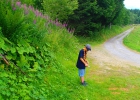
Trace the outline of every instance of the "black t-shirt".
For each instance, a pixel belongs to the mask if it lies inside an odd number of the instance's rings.
[[[81,69],[85,69],[85,65],[80,59],[80,58],[84,58],[84,50],[82,50],[84,49],[80,50],[78,57],[76,67],[77,65],[77,68]]]

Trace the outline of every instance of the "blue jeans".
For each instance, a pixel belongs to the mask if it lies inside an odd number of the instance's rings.
[[[78,69],[79,75],[81,77],[83,77],[85,74],[85,69]]]

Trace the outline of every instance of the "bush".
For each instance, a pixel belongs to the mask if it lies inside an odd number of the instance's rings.
[[[65,49],[69,49],[69,47],[73,47],[74,50],[75,40],[76,42],[75,38],[70,38],[74,36],[72,34],[68,34],[69,32],[65,29],[65,25],[62,24],[57,21],[52,21],[47,15],[43,15],[42,13],[30,6],[28,8],[27,6],[20,3],[21,2],[16,2],[16,5],[14,5],[14,2],[7,2],[3,0],[1,1],[0,2],[1,6],[0,7],[0,12],[2,13],[0,16],[0,21],[2,21],[2,24],[0,24],[0,74],[1,72],[0,81],[0,99],[35,99],[47,99],[55,95],[57,99],[60,89],[58,89],[57,95],[52,93],[57,89],[56,87],[58,87],[53,81],[59,79],[55,76],[51,77],[52,73],[57,75],[61,75],[58,73],[62,73],[61,68],[62,68],[62,64],[55,58],[59,58],[56,54],[60,52],[61,50],[61,54],[65,55],[64,49],[62,49],[65,45]],[[63,87],[63,91],[66,91],[65,87]],[[13,10],[11,5],[16,8]],[[71,53],[68,54],[71,55]],[[54,89],[55,88],[55,90],[51,90]]]

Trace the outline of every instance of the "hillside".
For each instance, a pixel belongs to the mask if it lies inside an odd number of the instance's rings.
[[[4,1],[0,1],[1,6],[0,7],[0,41],[0,74],[1,72],[0,79],[0,99],[3,100],[9,99],[12,100],[22,100],[20,99],[29,100],[84,100],[88,99],[99,100],[103,99],[110,98],[111,93],[108,89],[108,85],[105,84],[106,81],[101,81],[101,85],[99,81],[95,81],[101,78],[97,75],[93,78],[90,73],[86,76],[89,86],[85,87],[81,86],[78,75],[77,69],[75,65],[77,60],[77,56],[80,49],[83,48],[83,45],[88,43],[92,45],[92,49],[94,46],[102,43],[111,37],[116,35],[131,27],[131,26],[124,27],[116,26],[112,26],[112,28],[101,29],[98,33],[97,37],[84,37],[74,36],[72,31],[65,29],[66,24],[61,24],[58,20],[53,20],[47,15],[41,14],[43,13],[36,9],[31,6],[24,5],[19,2],[17,2],[13,5],[14,9],[10,6],[12,5],[10,2],[6,3]],[[99,66],[92,64],[91,69],[87,69],[87,73],[96,69],[99,69]],[[107,83],[110,84],[115,76]],[[93,58],[88,60],[91,62],[94,62]],[[108,76],[106,79],[109,80]]]

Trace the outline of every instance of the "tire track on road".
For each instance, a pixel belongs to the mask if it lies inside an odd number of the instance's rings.
[[[132,50],[131,50],[123,45],[123,41],[124,37],[125,37],[135,28],[132,28],[128,30],[110,39],[106,42],[103,44],[104,48],[106,49],[108,53],[115,56],[119,58],[127,61],[134,64],[138,65],[140,68],[140,53],[136,52]]]

